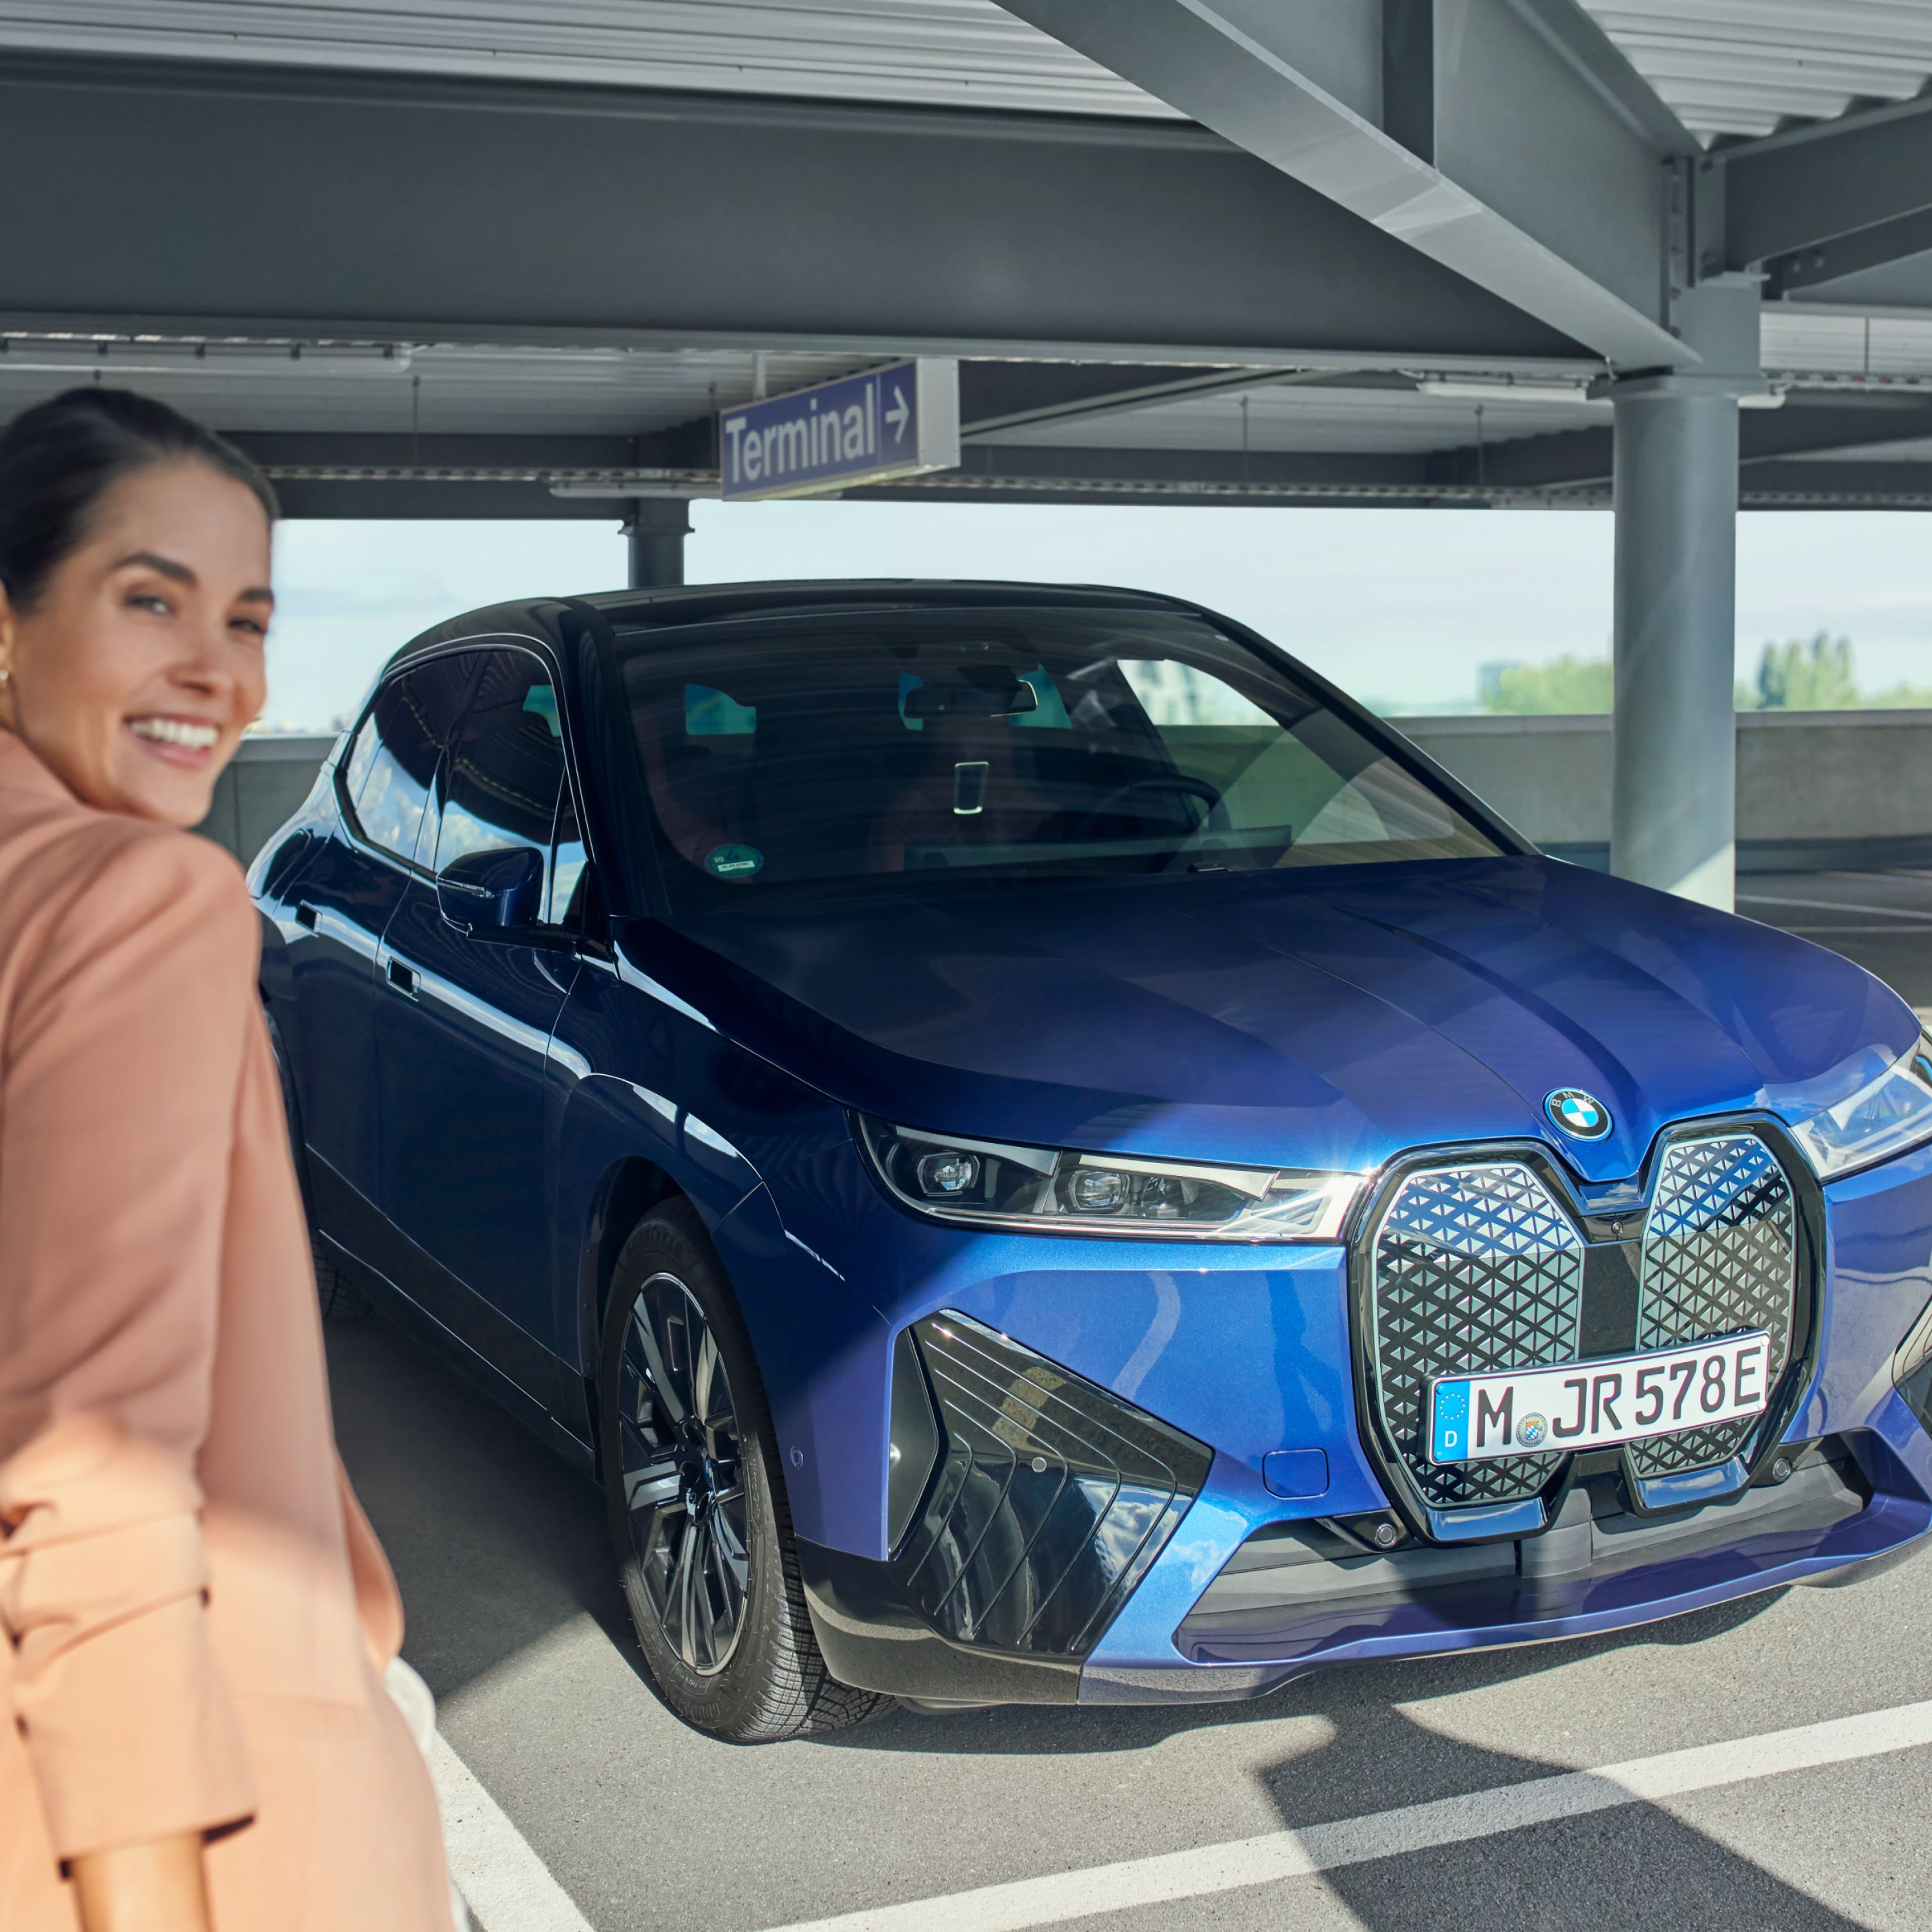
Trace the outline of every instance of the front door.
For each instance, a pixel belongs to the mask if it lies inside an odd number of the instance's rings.
[[[416,1250],[548,1348],[554,1346],[546,1060],[549,1036],[576,967],[572,950],[471,938],[440,917],[431,876],[409,884],[384,938],[381,961],[384,990],[379,1033],[384,1137],[381,1198],[385,1214]],[[478,851],[527,847],[550,862],[553,834],[566,772],[555,693],[548,669],[533,653],[506,648],[484,653],[473,699],[454,734],[437,782],[433,872]],[[449,1322],[500,1359],[494,1324]]]
[[[302,868],[292,888],[294,933],[286,943],[296,1012],[287,1034],[320,1223],[338,1242],[368,1258],[364,1236],[380,1188],[375,1031],[380,992],[376,962],[382,936],[400,902],[418,856],[434,770],[467,686],[470,666],[442,658],[399,674],[383,684],[352,737],[338,794],[346,833],[331,837]]]

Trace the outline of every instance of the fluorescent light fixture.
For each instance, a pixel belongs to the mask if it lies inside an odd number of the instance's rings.
[[[409,346],[314,346],[290,344],[64,343],[44,339],[0,338],[0,371],[84,377],[95,374],[112,378],[133,376],[262,376],[286,379],[292,375],[394,376],[408,372],[413,351]]]
[[[1558,382],[1496,381],[1444,379],[1424,380],[1418,384],[1418,392],[1435,397],[1482,403],[1510,403],[1589,405],[1595,401],[1583,386]]]

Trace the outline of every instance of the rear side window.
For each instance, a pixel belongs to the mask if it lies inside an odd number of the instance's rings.
[[[353,741],[344,776],[344,789],[356,827],[369,842],[408,862],[425,859],[434,833],[424,836],[437,764],[476,668],[473,655],[436,659],[388,681],[381,689]]]
[[[434,862],[438,872],[464,856],[498,850],[526,848],[538,851],[548,867],[566,770],[557,700],[549,674],[538,659],[518,651],[497,651],[485,653],[474,696],[452,737],[440,784],[442,812]]]

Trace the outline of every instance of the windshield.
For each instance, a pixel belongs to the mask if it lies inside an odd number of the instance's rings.
[[[952,879],[1168,875],[1496,855],[1495,840],[1279,664],[1198,619],[1148,612],[920,610],[620,635],[620,673],[670,896],[680,910],[786,890],[937,886]]]

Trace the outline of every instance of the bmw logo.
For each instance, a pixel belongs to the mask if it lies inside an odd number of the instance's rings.
[[[1596,1141],[1606,1137],[1612,1130],[1612,1118],[1607,1108],[1594,1096],[1582,1090],[1564,1089],[1551,1093],[1544,1101],[1545,1110],[1552,1123],[1568,1136],[1580,1140]]]
[[[1546,1419],[1540,1414],[1528,1414],[1522,1418],[1516,1430],[1516,1440],[1520,1447],[1534,1448],[1544,1441],[1546,1432]]]

